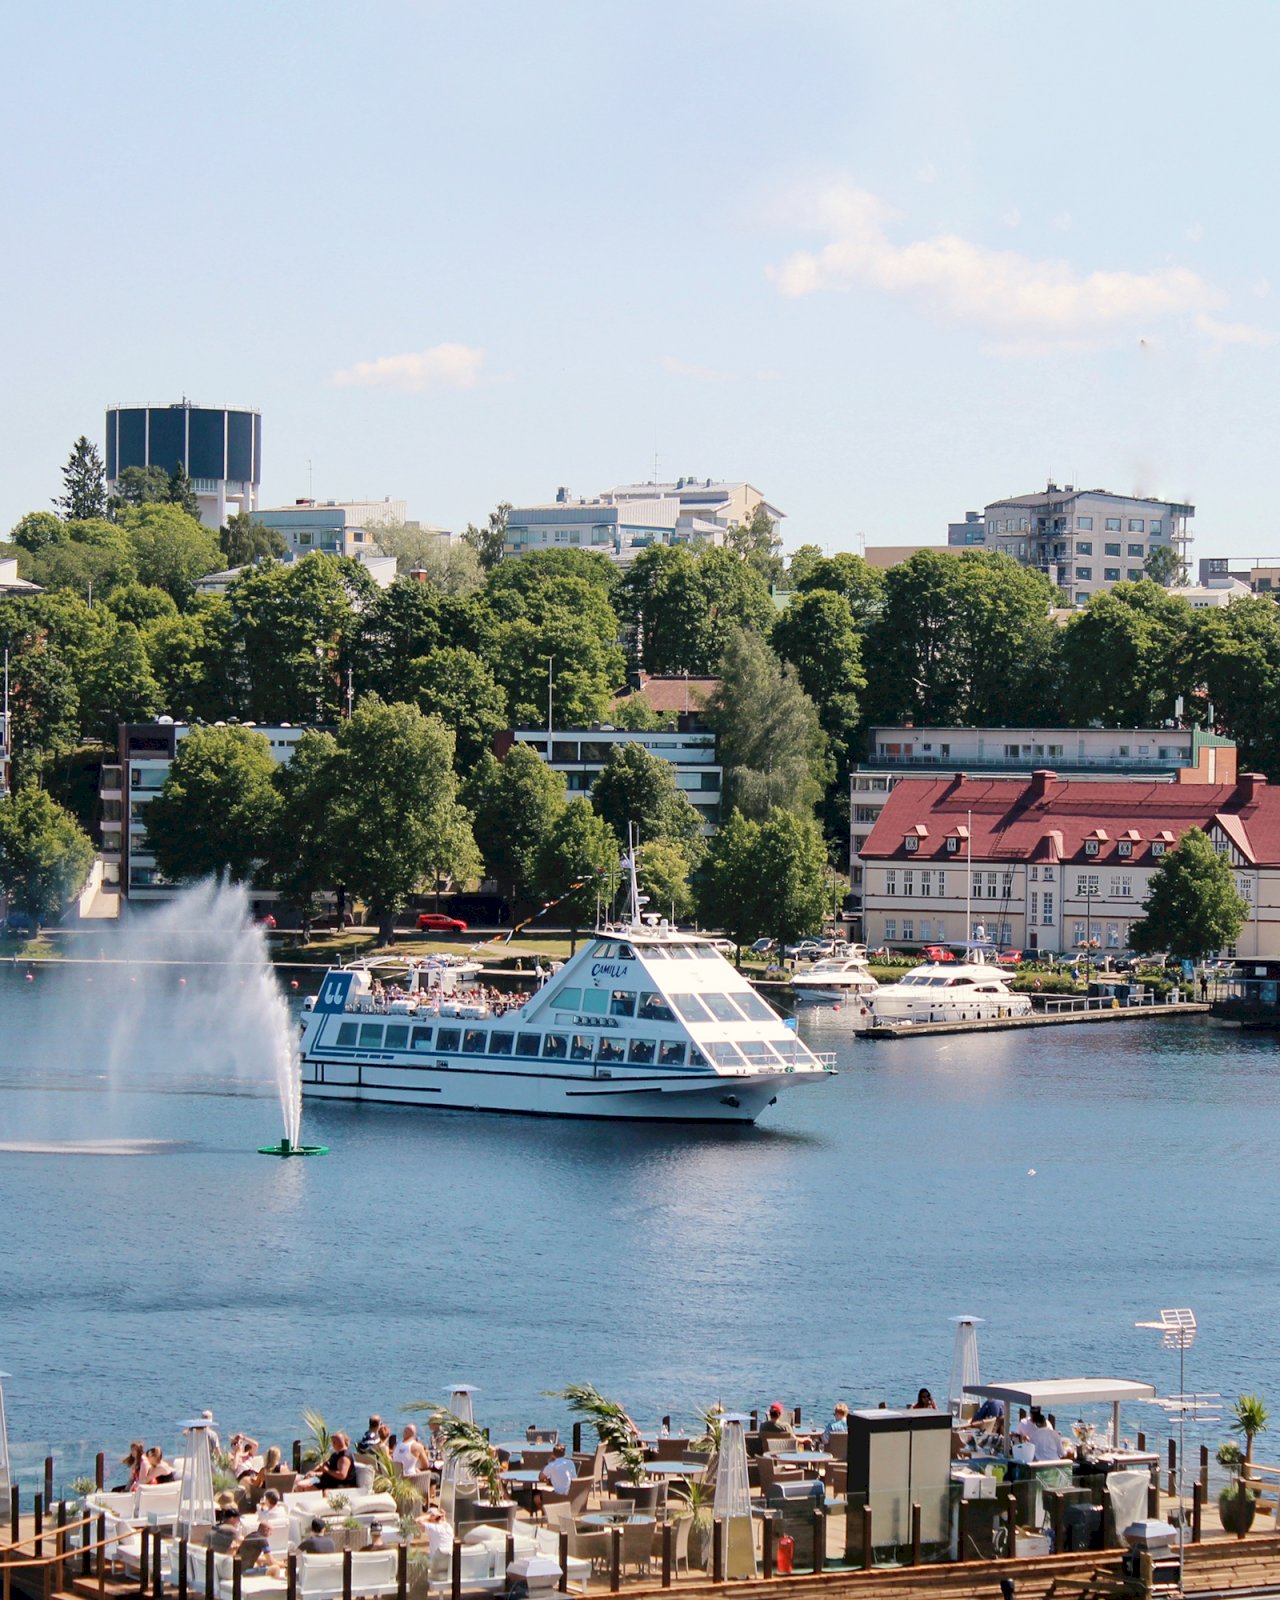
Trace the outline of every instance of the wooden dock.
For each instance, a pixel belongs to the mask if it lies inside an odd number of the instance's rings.
[[[1208,1014],[1211,1008],[1208,1003],[1185,1001],[1174,1004],[1170,1003],[1135,1006],[1122,1006],[1035,1013],[1029,1016],[913,1023],[885,1024],[853,1030],[855,1038],[881,1041],[929,1036],[989,1032],[1074,1024],[1145,1020],[1158,1020]]]

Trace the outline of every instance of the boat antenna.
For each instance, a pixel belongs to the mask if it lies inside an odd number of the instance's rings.
[[[972,919],[971,910],[972,888],[972,812],[970,808],[967,812],[966,838],[967,852],[966,879],[966,932],[965,939],[967,944],[972,943]]]
[[[638,846],[635,824],[628,821],[628,848],[623,864],[627,868],[629,876],[630,910],[630,922],[633,927],[640,926],[640,899],[637,880],[636,861]]]

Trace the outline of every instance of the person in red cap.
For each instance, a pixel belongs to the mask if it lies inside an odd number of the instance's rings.
[[[767,1418],[760,1426],[760,1433],[763,1438],[795,1438],[794,1429],[781,1403],[776,1401],[770,1405]]]

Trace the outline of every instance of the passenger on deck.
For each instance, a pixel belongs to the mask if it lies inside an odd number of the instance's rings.
[[[785,1413],[781,1403],[776,1401],[770,1405],[767,1418],[760,1426],[759,1432],[762,1438],[781,1438],[794,1439],[795,1434],[793,1425]]]
[[[311,1531],[309,1535],[301,1540],[297,1546],[298,1552],[319,1554],[324,1553],[332,1554],[336,1552],[335,1540],[327,1533],[325,1522],[320,1518],[313,1518],[310,1525]]]

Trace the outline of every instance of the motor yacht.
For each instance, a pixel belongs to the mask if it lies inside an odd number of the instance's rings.
[[[823,958],[806,969],[798,970],[790,980],[797,1000],[837,1000],[870,995],[880,987],[868,966],[866,946],[854,944],[842,955]]]
[[[874,1024],[980,1020],[1031,1015],[1031,996],[1011,991],[1009,976],[995,964],[991,947],[965,945],[960,959],[953,961],[928,961],[916,967],[895,983],[880,986],[867,1002]]]

